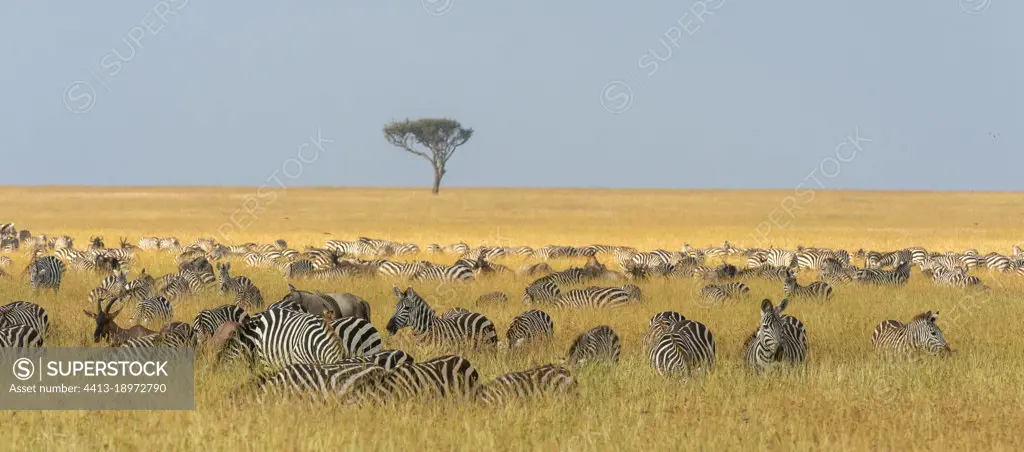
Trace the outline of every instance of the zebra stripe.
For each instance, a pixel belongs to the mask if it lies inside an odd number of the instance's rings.
[[[305,396],[315,402],[344,402],[354,395],[356,390],[371,381],[379,380],[388,372],[384,368],[357,362],[355,363],[318,364],[292,364],[273,374],[259,377],[250,386],[256,390],[258,401],[265,401],[268,396],[282,397]]]
[[[20,325],[30,326],[42,335],[46,335],[49,330],[49,321],[48,314],[44,308],[34,303],[23,301],[15,301],[0,307],[0,327],[6,327]]]
[[[406,401],[414,398],[431,397],[442,397],[469,398],[478,392],[479,373],[467,359],[453,355],[448,355],[421,362],[400,366],[388,372],[378,380],[373,380],[359,389],[358,399],[360,404],[386,404]]]
[[[622,287],[601,287],[593,286],[582,289],[571,290],[563,294],[554,300],[553,305],[562,308],[611,308],[624,306],[630,302],[639,300],[639,287],[629,284]]]
[[[478,394],[479,399],[486,405],[496,407],[504,407],[516,401],[524,401],[537,398],[562,394],[575,394],[578,389],[577,383],[569,370],[563,367],[552,364],[548,364],[523,371],[508,373],[481,387]]]
[[[162,296],[156,296],[138,302],[133,308],[131,312],[130,321],[134,323],[149,323],[157,320],[162,321],[169,321],[173,319],[173,309],[168,299]]]
[[[786,297],[799,298],[805,298],[827,300],[831,298],[833,288],[828,283],[820,281],[813,282],[805,286],[798,285],[795,275],[790,274],[790,277],[785,280],[784,285],[784,293]]]
[[[31,326],[27,325],[16,325],[10,326],[0,327],[0,348],[5,347],[15,347],[19,348],[26,347],[41,347],[44,345],[43,340],[43,335],[37,330]]]
[[[669,331],[672,327],[685,321],[685,317],[680,313],[673,311],[663,311],[654,315],[650,321],[648,329],[642,337],[642,351],[649,354],[653,345],[660,340],[661,336]]]
[[[685,376],[701,371],[705,372],[710,371],[714,364],[716,348],[712,333],[704,324],[690,320],[685,320],[667,326],[666,331],[652,347],[649,355],[651,366],[661,375],[680,375]]]
[[[609,326],[603,325],[594,328],[578,336],[570,348],[567,360],[568,365],[575,368],[579,368],[591,363],[604,362],[613,364],[618,363],[621,355],[621,342],[617,334]]]
[[[331,321],[330,326],[335,332],[340,343],[343,354],[342,359],[361,356],[380,352],[382,343],[381,337],[377,329],[368,321],[360,317],[345,317]]]
[[[321,317],[305,313],[283,309],[271,309],[256,315],[246,321],[224,355],[224,359],[230,361],[241,356],[247,360],[253,368],[262,368],[280,369],[292,364],[328,364],[340,361],[343,354],[331,332],[325,328]]]
[[[474,275],[471,269],[461,265],[446,266],[438,265],[434,265],[423,269],[417,273],[412,279],[414,281],[439,281],[447,283],[467,282],[474,279]]]
[[[56,294],[59,290],[60,286],[66,267],[63,261],[55,256],[44,256],[33,260],[29,265],[30,283],[34,292],[38,291],[45,288],[52,289]]]
[[[249,318],[249,315],[241,308],[235,305],[224,305],[218,307],[204,310],[199,312],[194,319],[192,326],[197,338],[197,343],[205,343],[216,331],[224,322],[236,322],[243,325]]]
[[[506,343],[509,348],[517,348],[525,345],[530,342],[552,337],[554,333],[553,321],[549,315],[543,311],[534,309],[525,312],[517,316],[511,321],[506,336]]]
[[[885,285],[900,286],[904,285],[908,282],[910,275],[910,261],[904,261],[893,270],[885,270],[874,268],[863,269],[857,270],[854,277],[858,282],[876,285]]]

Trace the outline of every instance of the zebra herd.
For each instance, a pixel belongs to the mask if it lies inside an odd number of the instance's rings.
[[[357,404],[387,403],[424,395],[472,397],[499,406],[513,399],[574,392],[578,386],[574,374],[595,363],[617,364],[622,354],[622,339],[609,325],[599,325],[577,336],[561,361],[510,373],[484,384],[468,359],[449,352],[520,350],[551,340],[556,326],[546,309],[612,309],[643,305],[646,299],[641,286],[654,278],[693,278],[706,282],[695,295],[718,304],[751,296],[745,280],[760,279],[781,283],[781,301],[776,305],[767,297],[760,302],[760,320],[744,343],[743,362],[758,374],[807,361],[808,337],[803,321],[785,313],[791,299],[830,300],[834,287],[855,283],[899,288],[909,281],[912,265],[937,284],[985,288],[978,276],[967,274],[975,268],[1024,275],[1024,252],[1015,246],[1012,256],[977,251],[934,253],[917,247],[887,252],[834,250],[821,248],[773,249],[739,249],[726,242],[720,247],[643,251],[621,246],[474,247],[462,243],[425,246],[426,255],[456,257],[453,265],[395,259],[420,253],[418,245],[363,237],[353,241],[328,240],[323,248],[290,249],[283,239],[270,244],[225,245],[206,238],[182,247],[178,238],[144,237],[135,246],[122,239],[118,248],[106,248],[101,237],[91,237],[87,249],[75,250],[70,236],[58,241],[20,231],[9,224],[0,226],[5,252],[31,246],[25,271],[33,290],[59,291],[62,278],[69,269],[104,276],[89,294],[86,315],[96,323],[92,340],[116,347],[190,347],[208,354],[220,365],[243,363],[253,372],[253,382],[242,389],[258,393],[296,394]],[[386,278],[396,281],[393,288],[396,304],[384,330],[391,336],[408,327],[421,352],[443,352],[439,357],[418,361],[407,351],[384,348],[384,340],[370,318],[370,305],[355,294],[302,291],[289,284],[289,293],[279,301],[267,304],[259,287],[246,276],[231,274],[233,261],[254,268],[277,268],[286,281]],[[717,344],[709,327],[672,310],[653,315],[641,342],[652,369],[665,376],[694,376],[714,370]],[[459,306],[438,314],[412,286],[400,290],[397,281],[462,284],[496,276],[528,279],[521,300],[529,309],[512,319],[504,336],[486,315]],[[877,348],[904,354],[920,352],[935,354],[951,351],[936,321],[939,313],[928,311],[905,323],[889,319],[877,325],[871,339]],[[0,347],[42,347],[50,324],[46,311],[35,303],[16,301],[0,307]],[[233,302],[200,311],[191,324],[173,320],[175,304],[213,287]],[[173,253],[179,271],[155,278],[142,268],[134,279],[127,278],[141,251]],[[508,304],[508,294],[493,291],[477,297],[476,307]],[[496,262],[510,256],[539,261],[513,269]],[[549,263],[562,259],[586,259],[585,264],[555,271]],[[796,279],[801,271],[817,272],[819,280],[801,286]],[[132,326],[124,329],[116,323],[125,308]],[[729,257],[746,257],[743,269],[725,261]],[[608,269],[600,260],[613,261],[618,269]],[[160,331],[147,328],[150,323],[164,323]],[[0,269],[10,266],[10,258],[0,261]]]

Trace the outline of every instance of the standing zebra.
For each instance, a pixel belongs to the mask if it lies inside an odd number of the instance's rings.
[[[928,311],[914,317],[906,324],[896,320],[886,320],[877,325],[872,334],[872,342],[876,349],[883,349],[892,353],[907,355],[916,351],[922,351],[929,354],[947,353],[951,351],[943,333],[936,323],[939,312]]]
[[[677,323],[661,325],[665,331],[653,345],[649,354],[651,366],[659,373],[663,375],[689,375],[696,372],[709,371],[714,365],[716,350],[715,342],[712,334],[708,328],[702,323],[690,320],[683,320]]]
[[[497,407],[503,407],[515,401],[532,399],[539,397],[560,394],[574,394],[577,389],[577,383],[567,368],[551,364],[518,372],[508,373],[481,387],[478,394],[479,399],[486,405]]]
[[[261,293],[252,280],[244,276],[231,277],[229,273],[231,263],[222,264],[218,262],[217,267],[219,273],[220,293],[223,295],[230,291],[235,293],[235,304],[244,308],[253,308],[258,309],[262,307],[264,301]]]
[[[775,308],[769,299],[763,299],[761,307],[761,319],[760,326],[746,342],[744,359],[747,364],[759,372],[768,370],[780,362],[786,362],[794,364],[804,362],[807,354],[807,340],[804,325],[797,318],[781,314],[788,305],[790,299],[784,299]]]
[[[552,337],[554,333],[553,321],[549,315],[543,311],[534,309],[524,312],[513,319],[506,334],[506,343],[498,345],[505,345],[510,348],[515,348],[520,347],[530,342]]]
[[[38,257],[40,253],[36,253],[36,255],[29,264],[27,270],[30,277],[30,283],[35,293],[44,288],[52,289],[55,294],[59,291],[60,286],[66,267],[63,261],[55,256],[46,256]]]
[[[682,314],[674,311],[663,311],[654,315],[650,321],[648,329],[642,337],[642,349],[645,353],[649,353],[654,343],[660,340],[661,336],[669,331],[670,328],[687,320]]]
[[[474,279],[473,270],[465,266],[461,265],[446,266],[440,265],[432,265],[421,270],[414,275],[412,281],[439,281],[447,283],[468,282]]]
[[[162,296],[157,296],[138,301],[133,308],[130,318],[131,322],[147,324],[154,321],[161,321],[166,322],[173,319],[173,309],[168,299]]]
[[[468,342],[476,346],[482,345],[489,346],[496,345],[498,340],[494,324],[483,315],[476,313],[465,314],[449,319],[439,318],[426,302],[410,286],[403,292],[394,285],[393,290],[398,300],[395,308],[395,312],[385,328],[392,336],[402,328],[409,326],[420,343],[443,347],[458,346]]]
[[[221,359],[231,361],[240,357],[245,358],[253,370],[264,368],[279,369],[292,364],[325,364],[339,362],[344,353],[338,346],[332,335],[324,325],[321,317],[301,312],[284,309],[272,309],[253,316],[242,325],[237,334],[226,347]]]
[[[575,368],[580,368],[588,364],[599,362],[618,363],[621,355],[621,342],[617,334],[609,326],[603,325],[594,328],[578,336],[570,348],[567,360],[568,365]]]

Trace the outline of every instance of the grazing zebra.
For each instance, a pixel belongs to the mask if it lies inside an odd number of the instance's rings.
[[[569,369],[553,364],[549,364],[526,370],[506,374],[479,388],[478,397],[485,405],[496,407],[504,407],[516,401],[524,401],[536,398],[561,394],[574,394],[578,388],[577,383]]]
[[[423,270],[433,265],[428,261],[406,262],[401,262],[382,260],[375,263],[377,271],[380,275],[388,277],[409,278],[413,278]]]
[[[798,285],[795,275],[791,274],[784,282],[784,293],[786,297],[797,298],[806,298],[827,300],[831,298],[833,288],[828,283],[820,281],[813,282],[805,286]]]
[[[474,275],[472,269],[461,265],[446,266],[440,265],[434,265],[422,269],[413,276],[412,281],[439,281],[447,283],[467,282],[474,280]]]
[[[476,300],[474,304],[478,305],[499,304],[503,305],[508,303],[508,296],[502,292],[491,292],[480,295]]]
[[[876,285],[886,285],[901,286],[906,284],[910,276],[910,261],[903,261],[893,270],[885,270],[874,268],[862,269],[855,271],[855,279],[860,282]]]
[[[16,237],[4,237],[0,239],[0,252],[10,253],[19,250],[20,246],[20,240]]]
[[[138,240],[137,245],[140,250],[148,251],[160,249],[160,239],[156,237],[143,237]]]
[[[312,261],[305,259],[299,259],[285,264],[282,269],[286,279],[296,278],[311,275],[315,270]]]
[[[193,322],[192,327],[196,335],[197,342],[201,344],[211,337],[222,324],[226,322],[236,322],[243,325],[250,317],[245,310],[235,305],[224,305],[218,307],[204,310],[199,312],[196,316]]]
[[[618,363],[621,353],[621,342],[617,334],[609,326],[603,325],[594,328],[578,336],[570,347],[568,357],[566,361],[568,365],[574,368],[580,368],[588,364],[600,362],[605,362],[613,364]]]
[[[26,325],[31,327],[41,334],[46,335],[49,330],[49,319],[47,311],[37,304],[25,301],[15,301],[0,307],[0,327],[4,327],[20,325]]]
[[[10,257],[6,256],[0,256],[0,269],[9,268],[12,264],[12,260]]]
[[[245,358],[253,369],[264,368],[279,369],[292,364],[328,364],[340,361],[344,353],[338,346],[334,333],[325,328],[321,317],[310,314],[284,309],[271,309],[255,315],[242,324],[237,336],[233,338],[222,355],[222,360],[231,361],[240,357]]]
[[[438,317],[444,319],[454,319],[459,317],[463,315],[471,314],[472,312],[464,308],[459,307],[455,307],[445,311]]]
[[[752,254],[748,257],[747,264],[747,268],[753,268],[763,266],[791,267],[796,265],[796,255],[791,251],[779,249],[768,249],[759,251]]]
[[[715,302],[722,302],[731,299],[744,296],[750,292],[749,287],[740,282],[731,282],[722,284],[709,284],[703,287],[700,292],[700,298]]]
[[[398,299],[394,314],[385,327],[391,336],[406,326],[412,327],[414,335],[420,343],[443,347],[462,345],[464,343],[471,343],[475,346],[493,346],[497,344],[497,336],[494,324],[482,314],[474,313],[461,315],[455,318],[445,319],[437,317],[428,304],[410,287],[403,292],[394,285],[393,290]]]
[[[53,290],[55,294],[59,291],[60,286],[63,275],[66,269],[65,263],[55,256],[45,256],[41,257],[33,258],[28,267],[28,271],[30,276],[30,283],[35,293],[41,289],[48,288]]]
[[[872,334],[872,342],[877,349],[882,349],[891,353],[907,355],[913,352],[920,351],[933,355],[941,353],[947,353],[951,351],[943,333],[936,323],[939,312],[928,311],[914,317],[906,324],[896,320],[886,320],[877,325]]]
[[[1003,272],[1006,272],[1010,270],[1012,266],[1012,262],[1010,257],[998,254],[999,253],[990,253],[980,258],[981,262],[980,264],[991,270],[995,270]]]
[[[242,286],[236,293],[234,304],[248,310],[257,310],[261,309],[264,303],[264,299],[260,290],[254,285],[249,286]]]
[[[157,296],[148,298],[136,303],[131,312],[130,321],[137,323],[149,323],[157,320],[162,321],[169,321],[173,319],[173,309],[168,299],[162,296]]]
[[[745,343],[744,361],[758,372],[767,371],[778,363],[787,362],[793,364],[805,362],[807,353],[807,340],[804,325],[794,317],[782,314],[789,303],[789,299],[783,299],[776,308],[769,299],[763,299],[761,306],[761,319],[760,326]]]
[[[245,255],[244,260],[247,266],[257,268],[277,268],[283,256],[280,251],[270,251],[268,252],[252,252]]]
[[[443,397],[470,398],[478,392],[479,373],[467,359],[453,355],[446,355],[426,361],[399,366],[385,374],[379,379],[369,381],[358,390],[358,403],[362,405],[394,403],[422,397]]]
[[[525,345],[530,342],[552,337],[554,333],[553,321],[549,315],[543,311],[534,309],[524,312],[513,319],[510,324],[506,336],[506,343],[498,345],[504,345],[510,348],[517,348]]]
[[[0,326],[0,348],[7,347],[14,347],[18,348],[29,347],[41,347],[44,345],[43,340],[43,335],[37,330],[29,325],[20,324],[9,326]]]
[[[273,374],[258,377],[252,385],[257,394],[257,400],[262,401],[269,395],[284,397],[301,395],[310,398],[315,402],[344,402],[354,395],[356,390],[371,381],[380,380],[387,372],[386,368],[359,362],[349,363],[315,364],[291,364]]]
[[[582,289],[571,290],[562,294],[554,300],[553,305],[564,308],[606,308],[623,306],[632,301],[639,301],[639,288],[634,285],[628,284],[622,287],[602,287],[592,286]]]
[[[550,302],[556,300],[561,294],[559,287],[552,281],[546,281],[535,282],[529,285],[524,291],[523,298],[523,304],[531,304],[541,302]]]
[[[708,371],[713,367],[716,353],[716,348],[712,333],[704,324],[690,320],[685,320],[675,323],[663,324],[664,332],[658,340],[652,345],[649,357],[651,365],[660,375],[689,375],[695,372]]]
[[[69,249],[73,247],[73,242],[72,238],[66,235],[60,235],[62,236],[53,237],[48,241],[48,246],[55,251],[63,249]]]

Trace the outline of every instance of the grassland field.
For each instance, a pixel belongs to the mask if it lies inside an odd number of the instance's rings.
[[[691,279],[643,282],[644,303],[612,311],[547,310],[555,321],[555,339],[526,353],[478,352],[467,354],[485,382],[508,372],[562,359],[577,334],[602,323],[612,326],[623,340],[623,361],[614,369],[586,369],[578,374],[579,396],[490,409],[469,403],[419,402],[380,408],[344,408],[293,401],[264,404],[232,401],[227,395],[249,379],[243,371],[214,372],[205,359],[196,363],[196,410],[173,412],[85,411],[1,411],[2,450],[734,450],[1024,450],[1024,339],[1021,277],[974,270],[993,290],[981,296],[958,288],[935,286],[914,269],[908,286],[899,289],[839,286],[829,302],[795,301],[788,310],[807,326],[811,352],[805,367],[760,377],[742,367],[742,342],[759,324],[758,300],[782,298],[782,285],[752,280],[750,299],[708,307],[694,297],[702,283]],[[255,193],[255,188],[1,187],[0,220],[39,233],[71,235],[82,249],[90,236],[101,235],[112,248],[122,236],[134,244],[142,236],[178,236],[184,244],[200,237],[266,243],[283,237],[292,248],[366,236],[427,245],[464,241],[471,245],[616,244],[677,250],[686,242],[701,248],[729,240],[736,246],[816,246],[884,250],[916,245],[943,251],[973,249],[1006,253],[1023,238],[1024,196],[1016,193],[967,193],[821,191],[757,243],[755,231],[792,191],[573,190],[567,189],[444,189],[437,197],[422,189],[283,189],[248,220],[224,227]],[[716,337],[718,356],[715,369],[708,377],[685,380],[657,376],[640,352],[640,339],[652,314],[671,309],[707,324]],[[53,327],[46,343],[51,346],[92,346],[93,321],[83,316],[88,292],[101,276],[70,272],[59,294],[33,294],[26,279],[17,278],[28,259],[20,251],[0,286],[0,302],[31,300],[48,309]],[[955,352],[950,358],[893,364],[873,354],[870,338],[873,327],[884,319],[906,320],[929,309],[941,312],[938,322]],[[513,317],[527,309],[518,302],[528,279],[508,277],[440,288],[436,283],[412,284],[437,311],[460,305],[481,312],[494,321],[501,336]],[[372,303],[372,320],[385,337],[385,348],[402,348],[420,360],[433,354],[417,348],[405,330],[391,337],[382,331],[393,310],[392,279],[301,282],[300,289],[353,292]],[[253,279],[270,303],[287,293],[286,282],[278,271],[249,269],[239,261],[232,269]],[[199,310],[231,302],[214,291],[176,304],[175,319],[190,322]],[[171,253],[141,252],[130,277],[143,268],[157,276],[176,270]],[[510,294],[509,305],[477,308],[471,304],[478,294],[496,290]],[[408,258],[450,263],[455,257],[422,255]],[[555,269],[581,264],[581,260],[553,261]],[[498,262],[514,267],[524,261],[509,258]],[[803,273],[801,284],[816,277]]]

